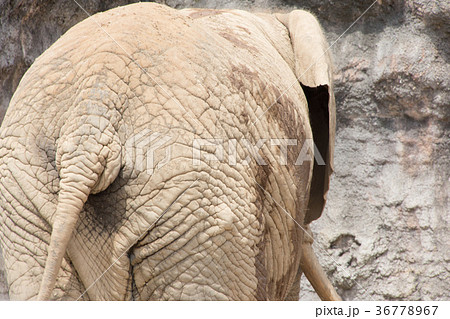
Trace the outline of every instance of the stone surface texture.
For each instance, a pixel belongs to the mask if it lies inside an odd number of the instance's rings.
[[[167,0],[158,2],[177,8],[190,7],[229,8],[285,12],[297,8],[308,9],[318,17],[326,32],[335,61],[335,90],[337,106],[337,131],[335,157],[335,174],[332,180],[326,209],[322,217],[311,225],[316,238],[314,247],[322,264],[341,296],[346,300],[450,300],[450,201],[450,2],[422,0],[303,1],[223,0]],[[91,14],[136,1],[121,1],[77,0],[83,9],[74,1],[22,0],[24,1],[0,1],[0,123],[4,116],[10,99],[23,74],[38,56],[72,26]],[[301,300],[318,300],[306,279],[302,279]],[[8,299],[2,260],[0,251],[0,299]]]

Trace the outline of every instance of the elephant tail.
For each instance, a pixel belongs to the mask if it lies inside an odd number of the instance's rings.
[[[58,201],[56,211],[50,221],[52,228],[48,254],[37,300],[49,300],[55,284],[65,254],[70,240],[84,205],[90,195],[104,190],[112,183],[119,173],[121,165],[121,145],[117,135],[109,121],[101,115],[83,115],[70,120],[62,127],[59,139],[57,143],[56,164],[60,178]]]

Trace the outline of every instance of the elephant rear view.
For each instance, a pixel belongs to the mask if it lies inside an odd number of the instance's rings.
[[[175,9],[152,3],[139,3],[96,14],[73,27],[39,57],[23,77],[13,97],[0,130],[0,236],[11,300],[276,300],[297,299],[302,268],[308,269],[309,257],[304,258],[308,224],[319,217],[325,204],[333,160],[335,116],[331,61],[325,39],[316,18],[304,11],[294,11],[289,14],[253,14],[239,10]]]

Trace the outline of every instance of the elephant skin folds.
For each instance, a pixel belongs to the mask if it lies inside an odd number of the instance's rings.
[[[1,244],[11,299],[36,300],[42,283],[54,275],[48,258],[55,255],[56,283],[48,284],[51,300],[284,300],[298,289],[304,223],[313,173],[313,153],[300,166],[294,163],[305,141],[313,139],[310,118],[307,99],[297,78],[303,67],[297,59],[308,55],[301,45],[293,45],[300,26],[268,14],[253,14],[238,10],[176,10],[153,3],[138,3],[97,14],[74,26],[37,59],[24,76],[12,99],[0,131],[0,219]],[[258,140],[295,139],[298,144],[287,147],[287,165],[279,162],[282,147],[266,142],[258,153],[266,165],[255,162],[244,141],[256,146]],[[223,160],[211,160],[215,146],[203,145],[199,164],[192,160],[194,140],[214,140],[223,143]],[[331,89],[330,71],[319,70],[308,75],[307,80]],[[323,36],[316,21],[308,30],[323,43],[311,55],[325,51]],[[326,140],[334,124],[324,123]],[[67,236],[67,243],[61,249],[59,234]],[[235,162],[229,161],[233,144],[236,150]],[[324,155],[327,165],[331,167],[332,155]],[[291,14],[303,19],[306,13],[295,11]],[[333,94],[329,92],[330,105],[334,105]],[[321,170],[320,179],[330,177]],[[149,156],[154,145],[161,145]],[[330,118],[334,118],[334,109],[330,109]]]

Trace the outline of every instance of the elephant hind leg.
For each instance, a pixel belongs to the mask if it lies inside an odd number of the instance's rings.
[[[208,238],[207,230],[194,234],[200,227],[192,226],[193,230],[183,233],[181,238],[177,239],[169,244],[161,243],[163,247],[159,248],[158,240],[151,239],[152,236],[139,243],[140,247],[133,250],[132,261],[132,271],[139,300],[253,300],[257,285],[257,279],[254,275],[251,263],[252,258],[240,247],[234,243],[232,237],[222,233]],[[161,236],[162,241],[170,234]],[[156,232],[156,236],[160,237],[161,233]]]
[[[257,229],[258,220],[243,206],[225,202],[232,199],[223,197],[223,201],[213,197],[208,184],[200,180],[193,187],[184,192],[179,204],[174,204],[155,227],[148,232],[131,250],[131,263],[138,299],[143,300],[254,300],[258,283],[255,262],[257,253],[254,248],[262,237],[262,232]],[[155,197],[155,203],[160,201]],[[234,206],[235,210],[230,209]]]

